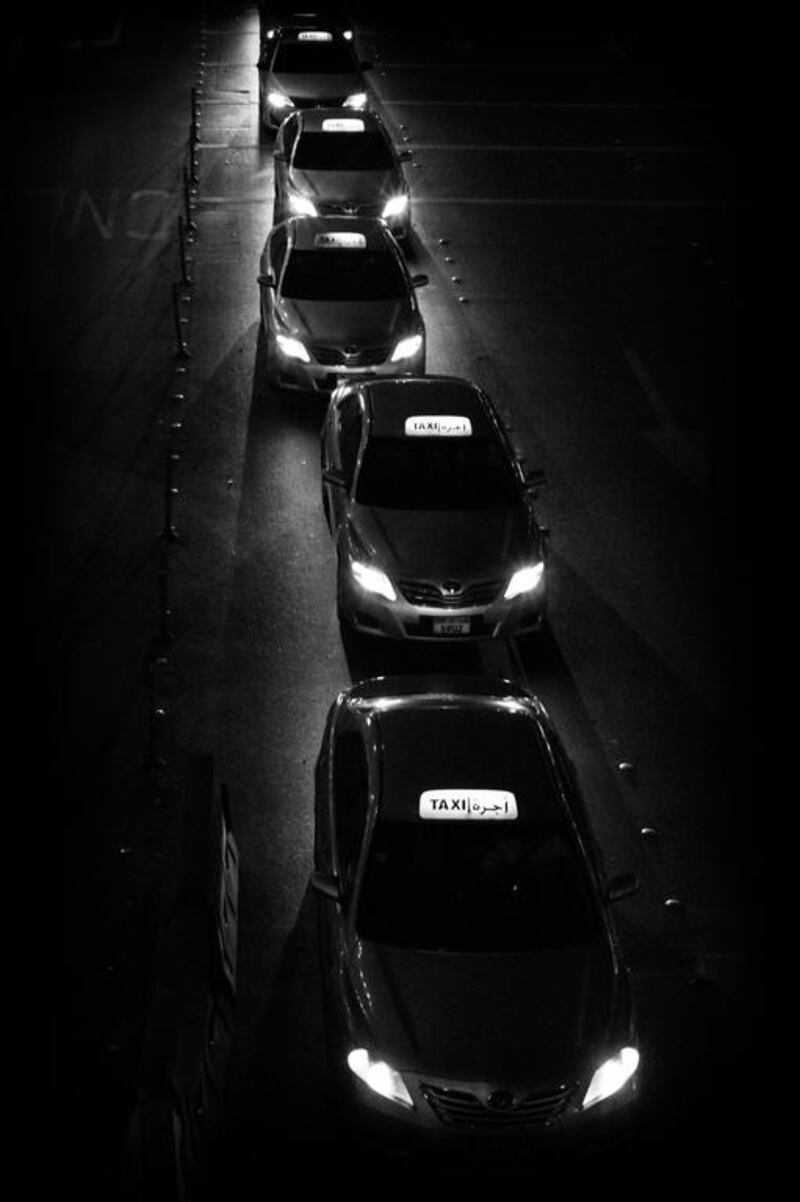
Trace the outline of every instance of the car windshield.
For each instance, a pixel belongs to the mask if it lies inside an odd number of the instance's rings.
[[[372,838],[356,912],[356,930],[363,939],[408,948],[461,952],[521,952],[539,949],[584,946],[595,938],[599,922],[597,905],[579,853],[562,829],[525,825],[510,831],[504,824],[378,821]]]
[[[337,250],[328,249],[321,251],[294,251],[289,260],[283,279],[281,291],[283,296],[292,299],[342,301],[378,301],[399,299],[407,296],[407,284],[399,265],[392,254],[386,251]]]
[[[338,42],[325,42],[289,43],[283,42],[278,45],[271,66],[272,71],[279,74],[356,74],[358,68],[350,52]]]
[[[298,169],[349,171],[390,170],[393,166],[393,158],[387,143],[381,135],[373,132],[355,133],[313,133],[304,134],[299,140],[294,155],[293,166]]]
[[[452,510],[475,510],[513,505],[519,498],[519,491],[511,466],[498,445],[488,437],[471,437],[443,438],[375,437],[368,442],[355,485],[354,498],[360,504],[389,509]]]

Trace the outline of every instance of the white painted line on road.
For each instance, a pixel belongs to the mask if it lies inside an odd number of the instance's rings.
[[[382,68],[413,70],[454,71],[500,71],[504,73],[552,70],[553,71],[574,71],[579,72],[605,70],[617,72],[650,72],[658,68],[654,66],[642,65],[622,65],[618,62],[578,63],[496,63],[459,63],[447,62],[435,63],[419,61],[397,62],[384,60],[380,64]]]
[[[508,144],[486,143],[475,144],[419,142],[412,140],[410,144],[413,150],[435,151],[506,152],[520,151],[531,152],[578,153],[600,154],[611,153],[623,154],[640,153],[690,154],[705,154],[711,150],[711,146],[648,146],[621,144],[589,145],[567,144]]]
[[[413,205],[449,205],[547,207],[663,208],[748,208],[746,202],[720,199],[671,200],[571,198],[552,198],[530,197],[517,198],[501,197],[484,197],[462,196],[428,197],[413,195]]]
[[[631,370],[640,386],[656,417],[658,423],[659,431],[664,434],[675,434],[677,429],[674,419],[660,392],[636,349],[632,347],[624,347],[623,352]]]
[[[451,100],[437,99],[423,100],[415,98],[384,98],[379,95],[380,103],[385,106],[397,106],[439,108],[447,107],[468,108],[500,108],[517,107],[537,109],[553,109],[630,110],[652,109],[657,111],[679,109],[711,109],[719,107],[712,102],[683,100],[671,102],[551,102],[520,100],[501,100],[497,101],[477,100]]]

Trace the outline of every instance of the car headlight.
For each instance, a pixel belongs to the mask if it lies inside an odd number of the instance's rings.
[[[504,599],[510,600],[519,595],[533,590],[541,583],[544,571],[544,562],[518,569],[512,576],[505,590]]]
[[[367,101],[367,92],[358,92],[350,95],[343,102],[344,106],[360,110],[366,107]]]
[[[347,1063],[352,1072],[372,1090],[383,1097],[413,1109],[413,1102],[401,1075],[385,1062],[371,1057],[365,1048],[355,1048],[347,1055]]]
[[[619,1052],[605,1061],[594,1073],[582,1103],[582,1108],[585,1110],[617,1093],[631,1078],[638,1068],[640,1057],[638,1050],[632,1047],[623,1047]]]
[[[375,593],[390,601],[396,601],[396,594],[393,586],[387,575],[380,570],[355,560],[350,563],[351,572],[359,584],[365,591]]]
[[[399,341],[394,350],[391,358],[391,362],[396,362],[410,358],[417,354],[422,346],[422,334],[415,334]]]
[[[381,214],[383,219],[399,216],[405,212],[408,206],[408,197],[404,194],[391,197],[386,203]]]
[[[310,363],[311,359],[308,350],[300,340],[279,333],[275,335],[278,348],[289,358],[297,359],[305,363]]]
[[[289,96],[272,90],[268,95],[267,99],[270,106],[276,109],[282,109],[292,107],[292,102]]]
[[[293,194],[288,197],[288,206],[293,214],[314,217],[318,215],[316,207],[310,199],[298,194]]]

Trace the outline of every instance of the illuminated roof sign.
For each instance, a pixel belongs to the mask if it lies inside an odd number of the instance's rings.
[[[406,418],[405,425],[405,436],[424,437],[459,437],[472,436],[472,425],[468,417],[456,415],[416,415]]]
[[[504,821],[515,820],[518,816],[515,793],[506,790],[443,788],[422,791],[419,800],[419,818],[429,820],[468,821],[483,820]]]

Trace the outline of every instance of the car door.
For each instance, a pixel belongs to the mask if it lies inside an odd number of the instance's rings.
[[[299,128],[299,114],[295,113],[286,118],[277,131],[273,154],[274,178],[274,193],[273,222],[277,224],[286,218],[286,190],[289,167],[296,142]]]
[[[350,938],[349,919],[357,870],[366,830],[369,802],[369,778],[366,748],[361,730],[344,706],[340,711],[331,744],[331,763],[329,777],[331,785],[332,849],[332,866],[339,885],[340,901],[324,898],[320,914],[320,929],[323,973],[326,992],[330,1001],[329,1015],[338,1027],[342,1021],[342,986],[347,976]]]
[[[359,393],[347,393],[331,406],[323,449],[323,507],[332,534],[335,540],[347,515],[356,466],[363,433],[363,411]]]
[[[261,257],[259,277],[262,327],[269,336],[271,330],[273,313],[276,301],[277,291],[286,257],[288,246],[288,238],[286,226],[280,225],[273,227],[268,237]]]

